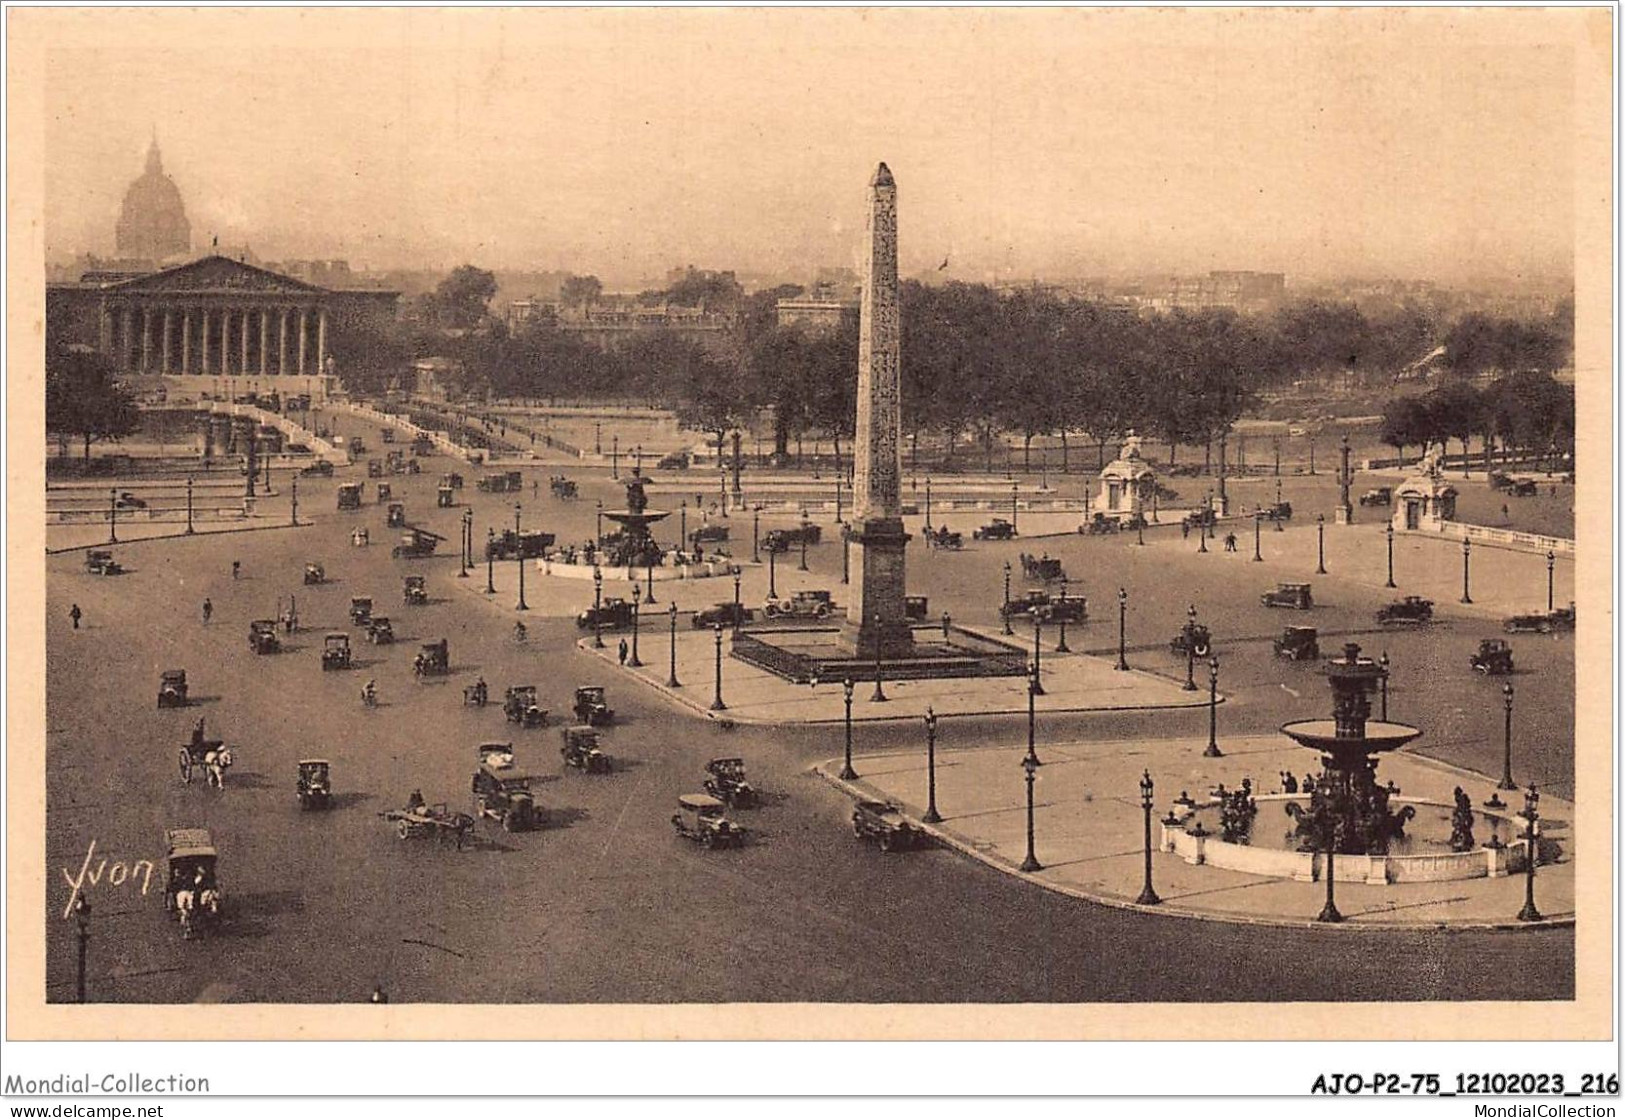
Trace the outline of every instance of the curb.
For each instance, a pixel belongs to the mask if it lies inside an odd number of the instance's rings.
[[[1323,930],[1364,934],[1391,932],[1441,931],[1446,932],[1516,932],[1575,927],[1575,915],[1550,917],[1538,922],[1386,922],[1378,924],[1323,923],[1312,920],[1218,914],[1181,908],[1163,903],[1148,906],[1119,896],[1100,894],[1069,885],[1046,881],[1002,858],[990,855],[939,827],[926,824],[898,807],[909,824],[957,853],[1046,890],[1106,907],[1186,920],[1263,927]],[[833,759],[812,766],[812,772],[855,801],[864,799],[863,792],[853,783],[840,780],[835,769],[843,760]]]
[[[187,534],[183,532],[116,542],[104,542],[45,549],[46,556],[59,555],[85,550],[117,547],[126,548],[148,543],[191,538],[201,538],[235,534],[312,527],[314,523],[307,521],[295,525],[289,524],[246,526]]]

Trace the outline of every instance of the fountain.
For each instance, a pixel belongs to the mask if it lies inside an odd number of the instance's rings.
[[[627,508],[623,510],[603,510],[603,516],[621,526],[620,530],[604,538],[607,554],[607,565],[611,567],[639,567],[657,565],[662,562],[663,549],[653,540],[650,526],[668,517],[670,511],[650,511],[644,488],[645,481],[640,468],[635,466],[625,483]]]
[[[1280,730],[1302,746],[1321,752],[1323,769],[1310,794],[1309,808],[1292,801],[1285,810],[1295,819],[1304,850],[1324,851],[1329,846],[1343,855],[1386,855],[1391,842],[1402,837],[1405,823],[1416,815],[1411,805],[1394,812],[1389,808],[1390,790],[1376,783],[1376,755],[1400,748],[1423,734],[1419,728],[1401,723],[1369,720],[1371,695],[1379,685],[1383,670],[1375,661],[1360,656],[1358,644],[1347,643],[1342,658],[1329,661],[1327,671],[1334,698],[1333,719],[1298,721],[1284,725]]]

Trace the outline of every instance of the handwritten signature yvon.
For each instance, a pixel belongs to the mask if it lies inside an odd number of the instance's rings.
[[[105,856],[98,858],[96,854],[96,842],[92,839],[77,877],[73,876],[66,867],[61,868],[62,875],[70,888],[70,894],[62,915],[64,919],[71,917],[76,903],[86,885],[97,886],[104,877],[111,886],[119,887],[128,883],[132,885],[139,881],[141,895],[146,896],[155,867],[151,860],[140,859],[130,863],[115,861],[110,864]]]

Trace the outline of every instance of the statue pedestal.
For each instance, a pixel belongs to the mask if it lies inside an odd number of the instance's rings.
[[[905,611],[905,551],[910,535],[904,531],[901,518],[868,518],[851,531],[852,551],[852,591],[845,631],[860,657],[872,657],[878,647],[882,659],[907,656],[913,647],[912,629]]]
[[[1353,523],[1353,513],[1352,508],[1345,506],[1339,506],[1335,512],[1334,524],[1345,525]]]

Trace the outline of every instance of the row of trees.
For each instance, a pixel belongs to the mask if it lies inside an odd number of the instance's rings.
[[[1552,452],[1573,453],[1575,420],[1574,388],[1540,372],[1525,371],[1512,374],[1482,387],[1460,380],[1446,383],[1422,395],[1402,397],[1389,402],[1384,411],[1380,438],[1404,455],[1405,447],[1429,448],[1435,444],[1447,449],[1449,439],[1459,440],[1465,458],[1470,438],[1480,438],[1487,470],[1496,443],[1504,454],[1510,451],[1537,458]]]

